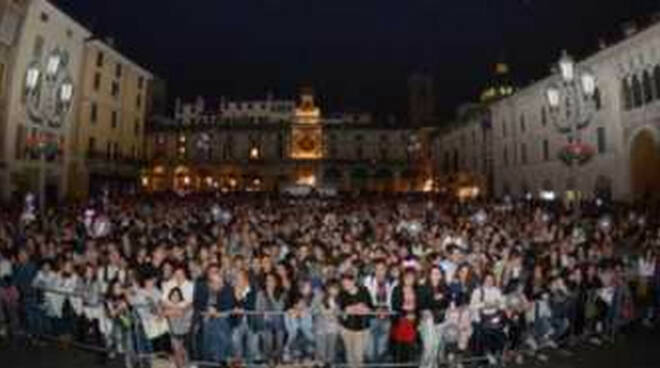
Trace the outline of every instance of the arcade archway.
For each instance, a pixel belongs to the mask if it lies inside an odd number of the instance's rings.
[[[660,154],[658,144],[655,137],[651,131],[643,129],[632,140],[630,146],[631,191],[636,198],[649,197],[658,197],[660,194]]]

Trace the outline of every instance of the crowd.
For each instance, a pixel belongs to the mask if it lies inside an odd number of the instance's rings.
[[[632,319],[653,324],[660,299],[660,267],[657,255],[660,231],[648,212],[594,206],[577,217],[559,204],[520,201],[457,203],[446,198],[426,197],[275,198],[269,197],[167,196],[158,197],[118,198],[93,204],[61,206],[35,218],[20,216],[20,210],[0,214],[0,335],[40,345],[42,336],[54,336],[102,348],[102,359],[111,359],[117,354],[134,354],[141,363],[148,364],[153,353],[166,354],[179,368],[193,362],[225,363],[232,361],[289,363],[293,362],[342,363],[351,367],[388,362],[432,368],[443,362],[460,365],[467,357],[483,357],[483,364],[546,358],[544,351],[582,339],[600,344]]]

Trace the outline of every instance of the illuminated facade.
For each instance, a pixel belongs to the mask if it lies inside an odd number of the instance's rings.
[[[424,155],[427,140],[422,138],[414,153],[410,149],[411,136],[424,136],[419,128],[402,128],[396,125],[373,122],[368,114],[339,114],[326,119],[316,104],[311,90],[305,88],[291,110],[288,120],[269,119],[236,119],[222,118],[222,102],[219,109],[200,109],[194,123],[185,124],[182,119],[152,121],[147,138],[150,163],[143,173],[142,183],[145,190],[156,191],[187,188],[193,190],[278,190],[290,185],[308,185],[318,187],[332,187],[342,190],[364,189],[377,191],[422,190],[431,176],[428,157]],[[185,104],[180,104],[180,111],[185,111]],[[199,99],[195,104],[204,105]]]
[[[125,191],[137,189],[140,170],[144,159],[144,132],[147,114],[148,87],[153,77],[151,73],[117,51],[112,45],[112,40],[104,41],[96,39],[85,43],[82,71],[82,82],[79,89],[80,97],[80,105],[77,114],[78,125],[72,141],[72,162],[70,194],[77,198],[85,198],[91,190],[101,191],[106,186],[112,189]]]
[[[602,45],[599,51],[579,62],[580,66],[591,70],[596,77],[595,112],[590,124],[582,131],[581,142],[593,149],[593,156],[573,173],[560,154],[568,142],[566,135],[559,131],[552,121],[546,96],[546,92],[552,81],[550,76],[511,93],[507,86],[489,86],[483,94],[484,102],[480,107],[484,114],[476,115],[458,122],[441,134],[435,143],[440,154],[437,164],[445,177],[477,177],[492,173],[491,194],[500,197],[506,195],[521,197],[529,194],[538,197],[542,195],[567,200],[598,197],[625,200],[660,198],[660,88],[660,24],[655,22],[642,29],[628,26],[625,30],[623,39],[609,47]],[[562,106],[563,113],[570,114],[570,106]],[[490,162],[491,167],[483,167],[483,162]]]
[[[77,125],[77,110],[79,103],[80,72],[83,60],[84,45],[90,36],[90,32],[46,0],[15,2],[26,5],[26,12],[18,32],[14,36],[15,43],[11,57],[13,65],[3,84],[8,87],[2,92],[5,103],[2,131],[3,168],[0,183],[3,199],[8,201],[12,196],[29,191],[37,192],[39,188],[39,177],[45,177],[45,195],[51,200],[65,197],[69,184],[69,172],[73,156],[71,149]],[[45,156],[44,163],[39,159]],[[15,7],[13,11],[22,11]]]

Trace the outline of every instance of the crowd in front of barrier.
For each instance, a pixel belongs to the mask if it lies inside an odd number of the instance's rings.
[[[660,297],[660,267],[657,254],[660,243],[660,232],[648,213],[617,209],[605,217],[599,209],[577,216],[560,207],[523,202],[461,204],[432,197],[358,197],[330,199],[188,197],[165,197],[110,199],[96,205],[69,205],[35,218],[21,218],[16,211],[0,214],[0,336],[19,342],[42,345],[44,335],[99,348],[99,360],[113,359],[118,355],[132,354],[139,363],[148,364],[153,353],[164,354],[179,368],[190,362],[224,364],[229,362],[343,364],[351,367],[388,363],[432,368],[444,363],[460,366],[472,357],[484,357],[478,364],[521,363],[528,359],[546,360],[548,352],[578,340],[600,345],[633,319],[650,326],[654,322]]]

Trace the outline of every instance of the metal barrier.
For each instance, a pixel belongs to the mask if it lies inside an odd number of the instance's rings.
[[[50,331],[41,330],[35,337],[48,341],[60,342],[64,341],[68,345],[105,356],[122,355],[126,368],[140,367],[148,365],[159,359],[169,359],[169,352],[155,352],[144,344],[148,345],[140,316],[136,310],[150,306],[146,304],[132,304],[127,319],[128,329],[122,330],[121,344],[110,344],[105,339],[117,337],[106,335],[102,341],[92,344],[74,339],[62,339],[62,336]],[[277,358],[278,362],[264,361],[244,361],[234,358],[235,354],[231,354],[225,361],[205,361],[200,353],[201,346],[189,346],[187,352],[189,358],[186,363],[186,367],[270,367],[276,364],[292,367],[317,367],[323,365],[339,368],[370,367],[396,368],[401,367],[419,367],[422,363],[417,361],[393,363],[391,359],[386,359],[379,362],[371,360],[357,364],[350,364],[341,360],[335,360],[327,362],[316,361],[316,352],[310,355],[308,361],[294,362],[296,361],[284,362]],[[213,316],[223,320],[239,316],[250,317],[285,316],[288,312],[276,311],[225,311]],[[468,349],[464,355],[450,362],[438,355],[430,366],[434,368],[453,364],[479,362],[488,360],[485,355],[472,355]],[[198,324],[205,322],[204,313],[197,315],[196,322],[191,328],[190,335],[191,345],[196,342],[203,327]],[[38,288],[37,292],[63,295],[67,300],[84,298],[83,293],[72,293],[54,289]],[[614,342],[618,327],[617,322],[608,316],[608,337]],[[38,299],[28,300],[25,305],[20,306],[28,313],[40,313],[32,307],[38,307]],[[396,313],[367,312],[359,315],[367,316],[394,317]],[[534,349],[517,348],[516,352],[522,354],[534,354],[540,350]],[[232,345],[232,332],[230,328],[225,344]],[[342,313],[337,313],[333,316],[347,316],[356,314]],[[574,339],[573,330],[566,335]],[[616,296],[621,297],[623,291],[619,290]],[[337,342],[340,346],[341,337],[337,335]],[[83,316],[71,316],[80,320]],[[615,310],[611,314],[616,315],[620,312]],[[338,356],[340,351],[336,351],[334,356]],[[314,341],[308,341],[307,344],[314,344]],[[27,334],[35,332],[28,329]],[[613,304],[612,308],[616,308],[617,304]],[[501,352],[507,352],[505,347]]]

